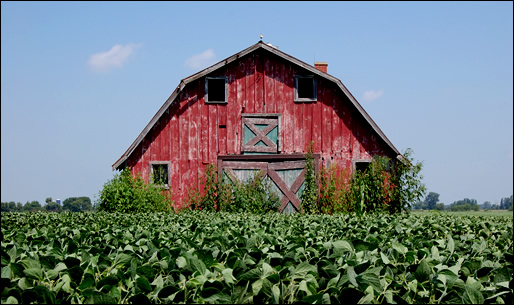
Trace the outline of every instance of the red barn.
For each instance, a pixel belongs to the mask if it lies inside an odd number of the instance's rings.
[[[312,140],[317,168],[335,163],[339,169],[354,170],[370,161],[375,154],[395,159],[400,155],[398,151],[340,80],[327,73],[327,64],[316,62],[313,67],[279,50],[275,47],[261,41],[246,49],[182,80],[179,85],[128,149],[112,166],[113,170],[121,170],[127,166],[136,174],[140,172],[144,180],[158,176],[164,179],[165,187],[171,189],[178,208],[187,201],[189,189],[201,186],[199,182],[207,164],[216,164],[221,172],[232,180],[243,180],[256,170],[261,170],[273,181],[272,186],[281,199],[281,212],[293,212],[298,210],[300,194],[303,190],[305,158],[308,145]]]

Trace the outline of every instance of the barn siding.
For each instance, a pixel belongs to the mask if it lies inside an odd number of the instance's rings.
[[[206,104],[204,95],[205,79],[201,78],[187,85],[177,97],[177,102],[173,103],[127,160],[127,165],[131,167],[134,174],[141,172],[143,178],[148,182],[149,174],[148,161],[171,161],[170,178],[170,187],[179,206],[186,202],[188,193],[192,186],[201,187],[199,180],[205,170],[205,165],[211,163],[216,164],[218,155],[241,154],[241,113],[281,113],[279,142],[281,153],[306,153],[308,144],[314,140],[314,152],[321,155],[323,165],[337,164],[339,169],[351,168],[353,159],[371,158],[376,153],[385,154],[384,143],[375,133],[343,93],[333,82],[317,77],[317,102],[294,103],[294,74],[302,74],[302,69],[270,53],[253,52],[217,71],[212,75],[227,76],[228,88],[228,104]]]

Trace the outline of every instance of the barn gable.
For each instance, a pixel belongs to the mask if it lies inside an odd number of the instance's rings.
[[[234,178],[234,169],[244,165],[262,167],[266,163],[266,168],[278,189],[282,190],[282,210],[297,208],[297,199],[289,200],[291,188],[300,193],[302,167],[298,167],[308,144],[314,140],[314,152],[325,165],[333,161],[343,167],[353,167],[356,161],[368,160],[375,154],[386,155],[394,159],[401,155],[398,151],[344,85],[336,78],[317,68],[307,64],[261,41],[230,57],[183,80],[128,149],[111,167],[115,170],[130,166],[134,173],[140,172],[146,180],[153,169],[162,167],[167,168],[174,194],[183,200],[186,196],[186,185],[198,185],[198,173],[203,171],[205,164],[212,163],[225,168],[228,176]],[[288,170],[299,175],[293,179],[285,174],[279,179],[275,173],[281,173]],[[296,88],[307,88],[303,92]],[[288,183],[288,190],[283,189]]]

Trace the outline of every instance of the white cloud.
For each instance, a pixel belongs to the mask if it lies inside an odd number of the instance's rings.
[[[213,49],[208,49],[202,53],[194,55],[189,58],[185,61],[185,65],[190,68],[195,69],[205,68],[215,63],[215,58],[216,56]]]
[[[124,46],[118,44],[113,46],[109,51],[105,52],[97,53],[90,56],[88,63],[89,66],[96,71],[106,72],[107,71],[114,68],[119,68],[123,66],[134,52],[138,48],[143,45],[141,43],[137,44],[132,44],[132,43]]]
[[[383,90],[379,90],[377,91],[373,90],[369,90],[369,91],[364,92],[363,96],[363,100],[366,101],[372,101],[376,99],[377,99],[383,95]]]

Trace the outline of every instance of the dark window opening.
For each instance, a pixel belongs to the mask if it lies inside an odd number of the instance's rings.
[[[219,77],[215,78],[206,78],[206,94],[207,98],[206,102],[226,103],[226,78],[224,77]]]
[[[316,79],[312,76],[295,76],[295,101],[306,102],[317,101],[317,96]]]
[[[152,164],[153,183],[159,185],[165,185],[165,186],[169,185],[168,180],[168,164]]]
[[[355,162],[355,170],[359,172],[365,172],[369,167],[371,163],[366,161],[364,162]]]

